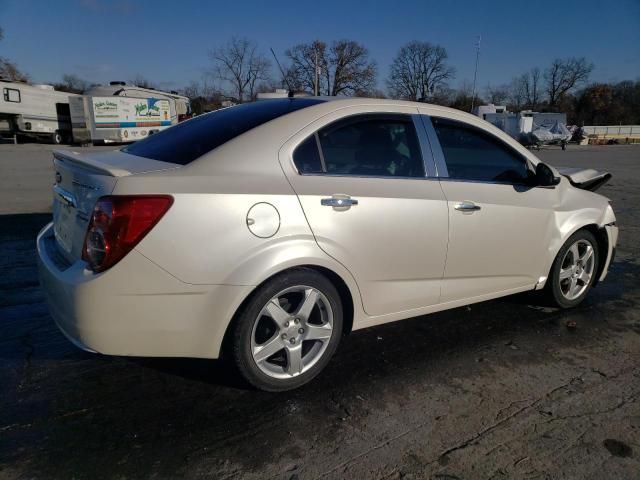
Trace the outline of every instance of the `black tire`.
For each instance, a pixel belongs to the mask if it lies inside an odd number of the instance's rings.
[[[567,240],[558,253],[552,266],[545,288],[546,298],[551,305],[561,308],[571,308],[576,306],[582,302],[589,292],[592,287],[597,275],[599,263],[599,251],[597,241],[593,234],[588,231],[583,229],[576,232]],[[588,242],[593,247],[593,271],[585,289],[578,297],[571,299],[567,298],[563,292],[560,277],[560,272],[563,266],[562,263],[569,249],[578,241]]]
[[[51,135],[51,142],[55,145],[60,145],[64,143],[64,137],[62,133],[58,131],[57,131]]]
[[[234,365],[243,378],[252,386],[261,390],[273,392],[279,392],[298,388],[311,380],[320,373],[330,360],[337,348],[342,335],[343,311],[339,294],[333,284],[324,276],[315,270],[307,268],[296,268],[275,276],[256,290],[238,313],[230,330],[229,344]],[[252,339],[256,322],[260,322],[259,315],[272,298],[287,289],[299,286],[310,287],[320,292],[328,302],[333,315],[331,336],[327,343],[323,353],[319,354],[315,362],[307,371],[285,378],[274,378],[261,370],[252,354]],[[276,330],[271,338],[278,336],[282,330]],[[317,316],[319,306],[314,307]]]

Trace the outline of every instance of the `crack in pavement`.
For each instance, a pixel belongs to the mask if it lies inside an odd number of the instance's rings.
[[[432,465],[456,451],[462,450],[477,443],[480,439],[526,411],[535,407],[556,393],[573,385],[578,381],[582,381],[581,375],[572,377],[566,382],[550,390],[543,395],[528,403],[511,414],[489,425],[465,440],[445,450],[434,459],[424,464],[425,467]],[[352,464],[371,453],[385,447],[402,438],[426,426],[431,421],[427,421],[405,430],[353,456],[318,475],[315,479],[320,479]],[[550,423],[561,420],[608,413],[616,410],[629,403],[636,402],[636,391],[633,394],[612,407],[604,410],[554,418],[542,423]],[[605,377],[596,385],[601,385],[629,371],[632,368],[625,368],[614,374]],[[510,402],[506,407],[501,408],[495,416],[496,420],[503,412],[516,404],[528,401],[524,399]],[[578,437],[583,437],[584,433]]]
[[[538,404],[545,400],[558,391],[568,387],[577,379],[581,377],[572,377],[569,381],[552,389],[547,393],[528,404],[522,407],[506,417],[486,427],[464,441],[443,451],[437,458],[427,463],[428,466],[456,451],[464,449],[475,443],[482,437],[491,432],[518,415],[523,412],[534,407]]]
[[[589,416],[600,415],[613,412],[613,411],[617,410],[627,404],[635,403],[636,397],[632,395],[610,408],[602,410],[591,411],[573,415],[565,415],[557,416],[542,423],[549,424],[554,422],[563,420],[580,418]]]

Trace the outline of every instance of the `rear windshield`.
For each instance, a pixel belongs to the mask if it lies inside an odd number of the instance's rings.
[[[199,116],[183,123],[178,124],[124,148],[124,152],[134,155],[161,161],[184,165],[189,163],[234,138],[254,128],[286,114],[323,102],[323,100],[311,98],[303,98],[289,99],[282,99],[262,100],[223,109]]]

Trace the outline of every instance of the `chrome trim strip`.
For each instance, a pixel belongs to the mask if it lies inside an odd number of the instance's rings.
[[[76,186],[92,190],[96,191],[100,188],[92,185],[85,184],[75,180],[72,180],[72,184]]]
[[[556,187],[552,186],[549,187],[545,186],[533,185],[524,183],[504,182],[499,181],[481,180],[474,180],[470,179],[456,178],[447,177],[445,178],[440,178],[440,181],[455,182],[459,182],[479,184],[505,185],[516,187],[521,187],[529,189],[538,188],[550,189],[554,189]]]
[[[444,155],[435,130],[429,116],[422,113],[420,116],[424,125],[432,152],[435,165],[436,171],[438,177],[448,177],[448,170],[446,164]]]
[[[303,176],[311,176],[334,177],[357,178],[382,179],[391,180],[395,179],[412,180],[418,180],[422,181],[427,180],[439,180],[435,177],[426,177],[420,176],[416,177],[398,176],[394,176],[390,175],[386,176],[374,175],[357,175],[345,173],[344,174],[316,173],[298,173],[298,175]]]
[[[411,116],[420,146],[426,177],[437,177],[437,172],[430,143],[426,133],[425,127],[419,114],[412,114]]]
[[[69,192],[58,185],[54,185],[53,188],[54,193],[69,206],[76,208],[77,206],[76,200],[74,195],[70,192]]]
[[[338,198],[332,197],[334,198],[321,198],[321,206],[342,207],[347,207],[355,205],[358,205],[358,200],[350,198]]]
[[[314,135],[316,144],[316,147],[318,151],[322,169],[325,174],[327,171],[325,160],[323,152],[320,141],[318,132],[317,131],[312,135]],[[294,164],[295,166],[295,161]]]

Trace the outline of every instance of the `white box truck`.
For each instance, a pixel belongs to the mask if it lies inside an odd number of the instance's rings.
[[[174,92],[167,92],[127,85],[123,82],[112,82],[107,86],[93,87],[83,95],[70,100],[70,109],[74,140],[79,143],[126,143],[138,140],[191,117],[191,112],[189,99]]]

